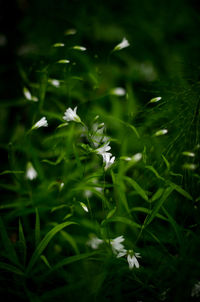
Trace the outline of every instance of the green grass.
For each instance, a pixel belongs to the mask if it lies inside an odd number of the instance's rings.
[[[146,98],[141,100],[135,95],[134,86],[141,78],[133,79],[130,74],[132,67],[138,69],[138,63],[132,61],[128,48],[112,52],[112,47],[103,59],[98,59],[89,47],[84,52],[67,46],[51,47],[47,56],[47,63],[40,63],[36,58],[37,68],[27,67],[22,62],[19,68],[21,74],[22,90],[20,97],[6,105],[9,111],[15,108],[17,117],[11,122],[8,141],[1,144],[1,148],[8,156],[8,161],[3,162],[0,174],[1,202],[0,207],[1,214],[0,227],[1,236],[0,265],[1,295],[19,301],[41,302],[58,300],[85,301],[198,301],[197,293],[193,294],[195,285],[200,281],[199,250],[200,246],[199,235],[199,161],[199,102],[196,96],[196,91],[187,84],[187,94],[177,87],[166,91],[159,82],[152,80],[157,89],[146,91]],[[140,253],[139,268],[135,266],[131,269],[127,259],[128,253],[133,257],[135,253]],[[113,239],[123,235],[123,247],[116,249],[113,245]],[[67,119],[63,118],[66,109],[77,107],[77,112],[68,112]],[[112,94],[115,87],[122,87],[122,95]],[[46,117],[49,127],[44,123],[36,124],[42,117]],[[124,256],[117,258],[118,252],[125,249]],[[91,244],[96,237],[100,239],[95,247]],[[8,121],[4,120],[4,128],[9,127]],[[102,150],[109,143],[111,149]],[[71,62],[59,61],[66,59]],[[30,73],[27,68],[33,69]]]

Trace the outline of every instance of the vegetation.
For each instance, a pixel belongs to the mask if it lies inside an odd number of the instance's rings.
[[[0,255],[0,292],[5,302],[12,298],[16,301],[44,302],[65,299],[69,301],[198,301],[200,294],[199,257],[200,243],[199,239],[200,231],[199,193],[200,113],[198,66],[198,54],[199,43],[194,29],[199,23],[194,3],[176,1],[168,4],[169,10],[157,0],[138,4],[127,0],[125,8],[119,2],[99,5],[98,10],[86,0],[85,6],[77,1],[58,3],[58,12],[51,0],[48,13],[43,9],[47,2],[35,3],[28,16],[23,17],[18,28],[24,39],[24,43],[15,42],[15,51],[10,58],[16,62],[14,68],[6,60],[5,69],[7,75],[1,87],[3,97],[1,104],[1,153],[0,188],[1,192],[0,215],[0,232],[1,236]],[[36,11],[38,15],[38,25],[29,31]],[[6,48],[6,35],[1,34],[0,39],[2,49]],[[113,10],[113,5],[121,10],[121,20]],[[178,18],[170,23],[172,13]],[[44,10],[47,15],[42,19]],[[73,9],[79,3],[80,8]],[[195,49],[191,57],[191,49]]]

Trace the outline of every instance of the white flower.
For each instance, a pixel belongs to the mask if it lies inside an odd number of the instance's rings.
[[[141,153],[137,153],[135,154],[131,157],[122,157],[120,158],[126,161],[133,161],[131,162],[135,163],[141,160],[142,158],[142,154]]]
[[[48,127],[48,123],[47,122],[46,117],[42,117],[39,121],[32,126],[32,130],[35,129],[37,129],[41,127]]]
[[[113,95],[120,96],[124,96],[126,94],[126,90],[124,88],[120,87],[116,87],[116,88],[111,89],[110,93]]]
[[[81,121],[80,117],[76,114],[77,108],[76,106],[73,111],[71,108],[68,108],[64,114],[63,119],[67,121],[67,122],[72,121],[79,123],[81,123]]]
[[[56,79],[49,79],[48,81],[51,85],[55,87],[59,87],[60,85],[60,81]]]
[[[120,237],[115,237],[117,238],[113,239],[110,241],[113,252],[115,254],[118,256],[118,254],[119,254],[126,251],[123,244],[121,243],[125,240],[123,236],[118,236]]]
[[[32,180],[36,178],[37,177],[37,173],[33,166],[31,162],[28,162],[27,164],[27,168],[25,177],[30,180]]]
[[[52,46],[55,47],[64,47],[66,45],[63,43],[56,43]]]
[[[58,61],[57,62],[57,63],[62,64],[67,64],[71,62],[67,59],[62,59]]]
[[[82,51],[86,51],[86,47],[76,45],[76,46],[71,47],[76,50]]]
[[[38,100],[38,99],[36,96],[32,96],[30,91],[25,87],[24,86],[23,91],[24,95],[27,100],[37,102]]]
[[[192,289],[191,296],[194,297],[199,297],[200,295],[200,281],[194,285]]]
[[[86,205],[82,202],[80,202],[81,207],[85,210],[84,211],[88,212],[88,209]]]
[[[156,98],[152,98],[149,102],[150,103],[154,103],[159,101],[163,98],[161,97],[154,97]]]
[[[104,154],[112,148],[109,146],[109,142],[108,142],[101,147],[95,150],[97,153],[98,154],[103,156],[103,154]]]
[[[183,155],[190,157],[195,157],[195,153],[187,151],[182,152]]]
[[[162,130],[158,130],[155,134],[155,136],[159,136],[164,135],[168,133],[168,130],[166,129],[160,129]]]
[[[130,46],[130,45],[127,39],[125,38],[123,38],[122,42],[115,46],[114,50],[112,51],[117,51],[127,47]]]
[[[103,161],[105,164],[105,165],[104,169],[106,170],[113,164],[115,160],[115,156],[111,157],[112,155],[111,153],[107,152],[106,152],[102,154],[103,160]]]
[[[182,167],[184,168],[182,169],[194,170],[198,167],[197,166],[196,164],[189,163],[185,163]]]
[[[137,258],[141,258],[140,253],[135,253],[134,255],[132,250],[131,250],[129,251],[128,252],[127,259],[129,266],[130,271],[132,268],[133,270],[134,265],[136,268],[139,268],[139,263],[137,259]]]
[[[98,249],[99,245],[103,243],[103,240],[99,239],[99,238],[95,236],[91,238],[87,243],[92,249]]]

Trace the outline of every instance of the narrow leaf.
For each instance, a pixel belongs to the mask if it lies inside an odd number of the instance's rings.
[[[156,215],[159,211],[161,207],[166,200],[173,191],[174,189],[171,187],[167,187],[161,198],[160,198],[154,207],[151,212],[146,218],[144,222],[144,225],[145,227],[151,223],[156,216]]]
[[[24,274],[21,270],[14,266],[6,263],[0,262],[0,269],[10,272],[11,272],[18,275],[24,275]]]
[[[146,168],[154,173],[155,176],[159,179],[163,180],[164,182],[165,179],[159,175],[159,174],[153,166],[147,166],[144,168]]]
[[[72,224],[76,224],[75,222],[71,222],[67,221],[69,222],[65,222],[56,226],[46,234],[42,241],[39,244],[35,250],[30,260],[29,264],[27,268],[27,274],[31,270],[35,263],[38,259],[44,250],[47,246],[48,244],[55,235],[64,228]]]
[[[103,221],[102,226],[103,226],[107,224],[113,222],[120,222],[130,226],[131,227],[135,228],[133,229],[137,228],[141,228],[141,226],[137,223],[128,218],[120,216],[116,216],[116,217],[109,219]]]
[[[169,181],[169,183],[168,181],[169,185],[179,193],[185,197],[186,198],[190,200],[193,200],[192,196],[186,191],[181,187],[179,185],[175,184],[174,183]]]
[[[148,197],[145,192],[140,186],[137,182],[129,177],[124,177],[127,181],[135,190],[144,200],[148,201]]]
[[[25,265],[26,259],[27,249],[26,242],[24,234],[22,225],[20,219],[19,220],[19,242],[21,247],[22,253],[23,262]]]
[[[40,219],[39,215],[38,208],[35,209],[36,214],[35,229],[35,246],[37,247],[40,241]]]

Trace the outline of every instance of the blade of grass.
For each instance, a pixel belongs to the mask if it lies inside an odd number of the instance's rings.
[[[36,215],[35,228],[35,247],[37,247],[40,241],[40,220],[38,208],[36,208],[35,211]]]
[[[75,224],[76,224],[75,222],[71,222],[67,221],[69,222],[65,222],[56,226],[48,232],[42,240],[38,245],[35,250],[31,258],[27,268],[26,273],[28,274],[40,256],[44,250],[47,246],[48,244],[55,235],[64,228],[70,225]]]
[[[140,186],[137,182],[129,177],[125,176],[124,178],[135,190],[144,200],[148,201],[148,197],[145,192]]]
[[[168,184],[175,190],[186,198],[190,200],[193,200],[192,196],[186,191],[181,187],[178,185],[172,182],[168,181]]]
[[[21,248],[22,254],[23,264],[25,265],[26,260],[27,250],[26,242],[23,229],[20,219],[19,220],[19,241]]]
[[[136,229],[134,228],[139,228],[140,230],[141,226],[137,223],[128,218],[120,216],[117,216],[103,221],[102,222],[102,226],[103,226],[109,223],[114,222],[118,222],[128,225],[133,228]]]
[[[18,275],[24,275],[24,274],[21,270],[14,266],[6,263],[0,262],[0,269],[10,272],[11,272]]]
[[[167,187],[164,192],[161,198],[159,199],[149,215],[145,218],[144,225],[143,223],[144,227],[145,227],[151,223],[156,216],[156,215],[159,211],[161,207],[166,200],[173,191],[174,189],[171,187]]]

